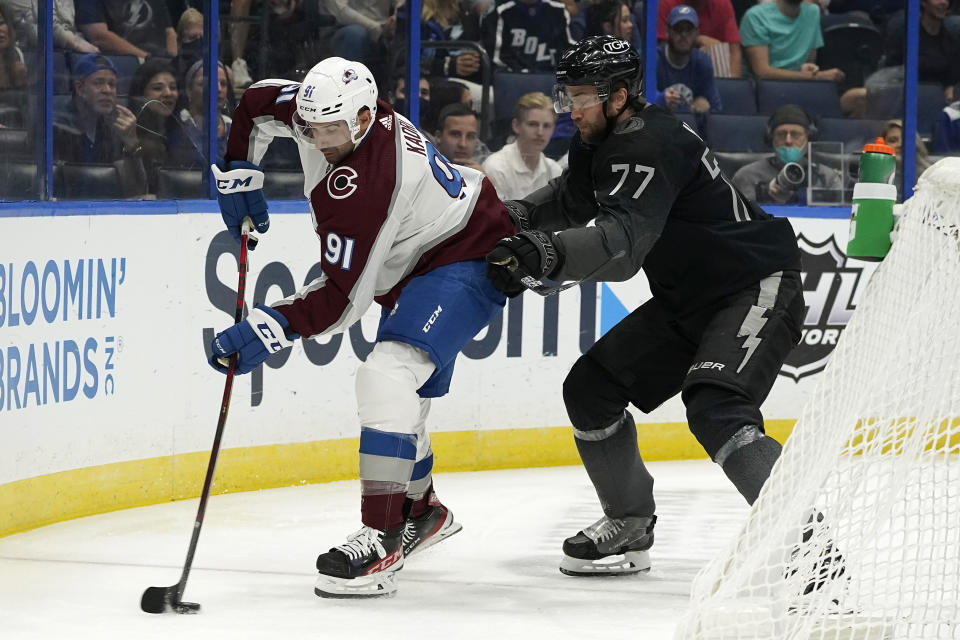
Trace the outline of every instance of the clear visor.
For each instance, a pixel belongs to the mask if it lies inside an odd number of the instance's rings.
[[[602,101],[599,96],[596,87],[591,85],[579,85],[572,87],[561,84],[555,84],[553,90],[554,110],[558,113],[566,113],[575,110],[579,110],[586,109],[601,104]]]
[[[319,149],[338,147],[352,141],[350,127],[345,120],[321,123],[304,121],[296,112],[293,117],[293,127],[296,138],[300,143]]]

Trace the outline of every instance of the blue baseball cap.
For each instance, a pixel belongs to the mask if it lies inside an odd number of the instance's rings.
[[[678,5],[672,9],[668,15],[667,22],[668,26],[672,27],[678,23],[684,21],[690,22],[695,28],[699,28],[699,20],[696,11],[691,7],[687,5]]]
[[[73,64],[73,75],[74,79],[83,79],[96,72],[102,70],[109,70],[116,74],[116,68],[112,61],[104,55],[93,53],[80,56]]]

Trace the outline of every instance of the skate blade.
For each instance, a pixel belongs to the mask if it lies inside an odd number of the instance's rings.
[[[454,522],[439,531],[425,541],[419,544],[409,553],[407,557],[412,556],[448,538],[461,531],[463,527],[459,522]]]
[[[647,572],[652,568],[648,551],[631,551],[623,554],[614,555],[598,560],[591,561],[563,555],[559,568],[561,572],[566,575],[581,577],[603,577],[634,574]]]
[[[321,574],[318,578],[314,590],[314,594],[322,598],[364,598],[393,597],[397,590],[396,571],[389,571],[351,579],[334,577]]]

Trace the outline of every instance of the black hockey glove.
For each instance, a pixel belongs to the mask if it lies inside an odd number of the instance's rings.
[[[526,231],[530,229],[528,213],[525,206],[521,203],[516,201],[509,200],[503,202],[508,214],[513,221],[516,232]]]
[[[537,230],[529,230],[507,238],[500,240],[486,257],[488,265],[487,276],[495,287],[509,297],[514,297],[522,293],[524,289],[539,285],[541,279],[550,276],[560,265],[558,254],[548,234]]]

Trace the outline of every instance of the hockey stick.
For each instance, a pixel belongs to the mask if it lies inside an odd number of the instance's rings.
[[[197,613],[200,609],[199,603],[183,602],[182,597],[191,568],[201,529],[209,496],[229,407],[238,354],[230,355],[217,426],[191,538],[185,562],[179,582],[169,587],[148,587],[144,592],[141,599],[141,608],[144,612],[157,614],[173,611],[177,613]],[[240,247],[239,272],[235,313],[234,318],[235,324],[241,322],[244,303],[245,286],[246,282],[248,241],[251,249],[256,246],[257,238],[252,232],[252,221],[246,217],[243,223]]]
[[[584,281],[588,280],[601,271],[611,261],[619,258],[625,255],[625,250],[620,250],[612,256],[604,263],[581,279],[570,282],[564,284],[560,284],[555,281],[545,278],[538,280],[528,274],[521,277],[519,281],[528,289],[544,297],[554,295],[571,288],[579,285]],[[524,273],[515,257],[511,257],[506,264],[496,263],[506,267],[509,271],[517,271]]]

